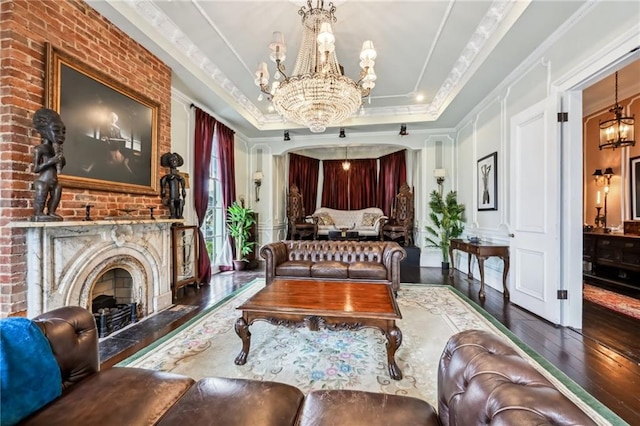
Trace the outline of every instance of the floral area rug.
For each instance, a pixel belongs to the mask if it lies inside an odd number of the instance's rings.
[[[514,336],[479,307],[451,287],[439,285],[403,284],[397,298],[403,319],[396,323],[403,333],[402,343],[396,353],[396,362],[402,371],[404,379],[397,381],[390,379],[387,368],[385,338],[379,331],[371,329],[355,331],[310,331],[305,328],[288,328],[257,321],[250,326],[251,344],[246,364],[241,366],[235,365],[234,360],[241,349],[241,340],[234,331],[234,322],[242,313],[235,309],[264,286],[264,279],[259,279],[209,311],[202,314],[148,348],[121,362],[118,366],[136,367],[178,373],[198,379],[208,376],[215,376],[275,381],[295,385],[305,393],[318,389],[353,389],[418,397],[437,407],[437,379],[439,358],[450,336],[465,329],[482,329],[497,334],[510,343],[564,393],[600,424],[611,424],[593,408],[604,411],[607,417],[615,415],[548,363],[543,367],[534,358],[536,354],[520,342],[517,346],[513,341]]]
[[[632,317],[640,320],[640,300],[604,289],[594,286],[588,284],[584,284],[583,289],[583,297],[589,301],[598,304],[615,311]]]

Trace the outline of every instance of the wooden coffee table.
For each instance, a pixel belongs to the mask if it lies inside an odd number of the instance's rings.
[[[295,279],[276,279],[236,309],[242,310],[242,316],[235,322],[235,331],[242,340],[242,350],[235,359],[235,365],[245,365],[250,347],[250,334],[249,327],[256,320],[266,321],[274,325],[281,325],[294,328],[307,327],[313,332],[323,328],[336,331],[343,330],[359,330],[365,328],[377,328],[386,336],[387,361],[390,377],[395,380],[402,380],[402,373],[395,361],[395,354],[402,342],[402,334],[395,321],[402,318],[390,285],[382,283],[371,283],[334,280],[330,281]]]

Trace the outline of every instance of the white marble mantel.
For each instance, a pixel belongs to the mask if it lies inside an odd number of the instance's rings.
[[[112,220],[41,222],[13,222],[10,227],[26,229],[27,257],[27,316],[32,317],[59,307],[73,305],[89,308],[91,288],[103,273],[114,268],[126,269],[133,277],[135,300],[144,307],[144,316],[165,309],[172,304],[171,279],[171,243],[170,228],[172,223],[180,222],[173,219],[127,219],[119,218]]]

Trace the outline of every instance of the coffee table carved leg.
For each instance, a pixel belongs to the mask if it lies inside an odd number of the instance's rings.
[[[244,365],[246,362],[249,350],[250,350],[250,342],[251,334],[248,325],[246,321],[242,316],[236,320],[235,325],[235,330],[237,334],[242,340],[242,350],[237,356],[234,361],[236,365]]]
[[[400,346],[402,342],[402,333],[400,329],[394,325],[385,333],[387,340],[387,347],[388,369],[391,378],[395,380],[401,380],[403,376],[401,370],[397,365],[395,361],[395,354],[397,350]]]

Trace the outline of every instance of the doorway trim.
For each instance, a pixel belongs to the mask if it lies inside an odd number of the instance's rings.
[[[583,236],[582,222],[583,202],[582,194],[583,188],[583,160],[582,91],[613,72],[640,58],[640,48],[638,41],[640,34],[640,25],[638,25],[597,52],[588,60],[569,71],[564,77],[557,80],[551,92],[559,94],[562,100],[561,110],[568,113],[569,120],[562,128],[561,189],[562,198],[561,213],[561,229],[560,233],[561,243],[561,283],[560,288],[568,290],[569,294],[582,294],[582,258]],[[561,307],[561,325],[581,329],[582,325],[582,296],[578,297],[569,297],[566,304]]]

